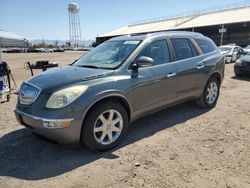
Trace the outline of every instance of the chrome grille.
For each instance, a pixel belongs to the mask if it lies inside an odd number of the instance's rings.
[[[37,98],[39,96],[41,89],[29,83],[25,82],[24,82],[21,87],[20,89],[19,96],[19,101],[21,104],[28,105],[32,104]]]

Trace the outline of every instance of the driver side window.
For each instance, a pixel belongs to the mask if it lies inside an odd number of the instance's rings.
[[[162,64],[169,63],[170,61],[169,48],[168,50],[167,41],[165,40],[161,40],[153,42],[146,47],[141,53],[139,56],[139,57],[144,56],[152,58],[154,61],[154,62],[153,66]]]

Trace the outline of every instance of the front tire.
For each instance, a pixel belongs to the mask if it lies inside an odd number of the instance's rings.
[[[234,70],[235,76],[242,76],[241,72],[235,69]]]
[[[126,135],[129,123],[128,116],[127,112],[123,106],[119,103],[110,100],[108,101],[102,102],[94,106],[87,115],[83,125],[81,136],[81,140],[89,149],[99,151],[104,151],[109,150],[117,146],[121,142],[125,135]]]
[[[205,88],[204,89],[201,97],[200,98],[197,102],[198,105],[204,108],[212,108],[216,106],[220,91],[220,85],[218,81],[215,77],[211,77],[206,84]]]

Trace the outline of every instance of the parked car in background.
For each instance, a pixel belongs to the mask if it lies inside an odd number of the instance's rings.
[[[53,52],[53,48],[44,48],[44,52]]]
[[[21,86],[15,111],[17,120],[23,125],[36,133],[60,142],[82,142],[89,148],[95,150],[108,150],[118,145],[126,134],[130,123],[143,116],[163,109],[171,105],[188,100],[196,100],[200,107],[211,108],[216,105],[219,95],[221,83],[224,77],[224,58],[212,40],[198,33],[190,32],[163,32],[144,35],[128,35],[113,38],[101,44],[69,66],[44,72],[24,82]]]
[[[230,63],[235,62],[239,57],[240,59],[241,55],[244,55],[244,50],[240,46],[234,45],[223,45],[218,47],[220,50],[222,55],[223,54],[225,58],[225,63]]]
[[[34,50],[37,50],[39,52],[45,52],[45,48],[37,48]]]
[[[41,52],[35,48],[28,48],[27,51],[27,53],[36,53]]]
[[[64,52],[66,51],[62,48],[57,48],[53,49],[53,52]]]
[[[6,48],[6,49],[2,51],[5,53],[21,53],[22,51],[22,49],[20,48]]]
[[[247,53],[250,53],[250,45],[246,46],[243,50]]]
[[[234,66],[234,72],[236,76],[241,76],[250,75],[250,54],[248,54],[244,56],[237,60],[235,65]]]

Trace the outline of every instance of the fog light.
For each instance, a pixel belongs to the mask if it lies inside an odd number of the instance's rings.
[[[43,123],[43,127],[46,128],[53,128],[51,129],[56,128],[64,128],[70,125],[71,120],[60,120],[62,121],[58,120],[55,121],[51,120],[44,120]]]

